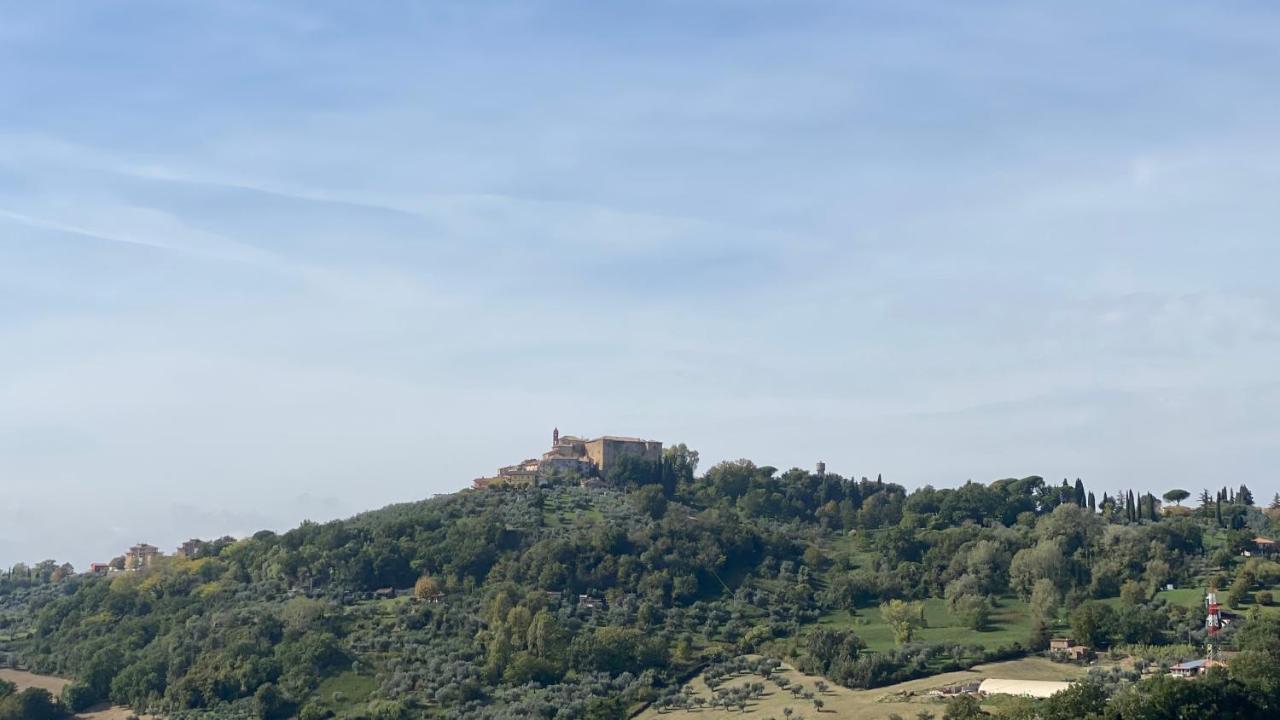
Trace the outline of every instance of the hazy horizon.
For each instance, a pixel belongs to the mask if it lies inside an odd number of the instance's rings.
[[[1280,490],[1272,470],[1280,456],[1280,301],[1275,201],[1280,185],[1279,9],[1268,3],[1079,3],[1053,8],[1002,3],[888,2],[389,2],[378,6],[234,0],[222,3],[7,4],[0,38],[0,566],[52,557],[82,566],[145,540],[168,551],[180,540],[292,527],[449,491],[546,448],[553,426],[570,433],[639,435],[699,449],[703,467],[732,458],[888,479],[911,488],[1038,474],[1053,482],[1080,477],[1094,492],[1249,485],[1260,502]]]

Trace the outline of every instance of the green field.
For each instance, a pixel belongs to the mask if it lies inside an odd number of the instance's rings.
[[[1025,645],[1030,635],[1030,615],[1026,604],[1015,597],[1001,598],[987,630],[975,631],[958,623],[946,612],[944,599],[933,598],[923,601],[927,626],[917,632],[916,640],[928,642],[942,642],[978,645],[991,649],[1019,642]],[[891,650],[895,644],[892,630],[882,619],[877,607],[859,609],[857,617],[852,617],[845,611],[832,612],[820,619],[820,624],[853,629],[866,643],[870,650]]]
[[[822,541],[820,546],[825,555],[830,559],[845,558],[850,561],[850,567],[854,569],[874,569],[877,553],[870,547],[871,539],[880,531],[864,531],[861,535],[837,534]]]
[[[1156,597],[1166,601],[1172,605],[1190,608],[1198,607],[1203,603],[1206,591],[1202,588],[1182,588],[1179,589],[1158,592]]]
[[[1267,606],[1257,604],[1257,596],[1259,591],[1250,591],[1244,602],[1235,608],[1231,608],[1232,611],[1242,615],[1246,615],[1255,609],[1265,615],[1273,615],[1280,614],[1280,605],[1274,604]],[[1269,587],[1268,589],[1274,596],[1280,598],[1280,585]],[[1219,592],[1219,600],[1225,604],[1226,592]]]
[[[1156,598],[1167,602],[1172,605],[1188,608],[1194,608],[1203,606],[1206,590],[1202,587],[1193,587],[1158,592]],[[1259,606],[1255,605],[1257,590],[1249,594],[1245,602],[1235,609],[1236,612],[1247,612],[1255,606],[1265,613],[1280,613],[1280,606]],[[1220,590],[1218,594],[1219,601],[1225,605],[1227,593]],[[1269,589],[1275,596],[1280,597],[1280,584]],[[1103,602],[1114,604],[1120,603],[1120,598],[1112,598]]]
[[[374,678],[349,671],[327,679],[321,683],[317,693],[323,706],[335,712],[341,718],[345,711],[358,708],[367,701],[377,686]]]

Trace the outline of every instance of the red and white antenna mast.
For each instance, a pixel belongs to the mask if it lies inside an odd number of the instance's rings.
[[[1206,628],[1210,636],[1216,636],[1222,627],[1221,611],[1221,607],[1216,598],[1216,592],[1211,590],[1207,593],[1206,600],[1206,607],[1207,611],[1206,622]]]

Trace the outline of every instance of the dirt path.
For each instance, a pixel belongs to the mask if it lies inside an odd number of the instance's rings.
[[[14,683],[20,690],[33,687],[47,690],[55,696],[59,696],[66,685],[70,684],[70,680],[53,676],[39,675],[23,671],[7,669],[0,669],[0,680],[4,680]],[[79,713],[74,717],[80,720],[126,720],[134,715],[127,707],[114,706],[95,709],[90,712]],[[135,716],[144,720],[159,720],[153,716]]]

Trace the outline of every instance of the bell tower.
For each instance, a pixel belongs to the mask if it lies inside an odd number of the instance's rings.
[[[560,433],[557,427],[553,429],[553,442],[552,446],[553,448],[558,446]]]

